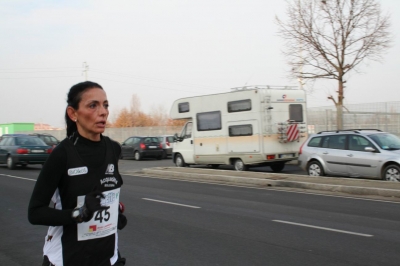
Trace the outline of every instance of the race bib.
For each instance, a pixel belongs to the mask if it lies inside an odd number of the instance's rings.
[[[95,212],[91,220],[90,221],[77,224],[77,233],[78,241],[82,241],[87,240],[105,237],[116,233],[117,229],[119,210],[120,188],[104,192],[105,199],[101,199],[101,205],[111,207],[108,209]],[[78,196],[77,202],[79,207],[83,206],[85,198],[85,196]]]

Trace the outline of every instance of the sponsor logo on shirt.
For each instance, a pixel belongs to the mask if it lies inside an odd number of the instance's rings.
[[[114,173],[114,167],[115,169],[114,164],[108,164],[107,169],[105,173],[107,175],[113,175]]]
[[[97,226],[95,225],[91,225],[93,226],[89,226],[89,232],[95,232],[97,230]]]
[[[88,169],[85,165],[84,167],[81,167],[68,169],[68,175],[70,176],[83,175],[88,173]]]
[[[106,177],[102,179],[100,181],[101,185],[105,184],[103,185],[106,187],[114,187],[118,184],[118,180],[114,177]]]

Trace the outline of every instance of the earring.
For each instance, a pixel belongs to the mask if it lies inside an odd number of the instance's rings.
[[[77,119],[73,120],[76,122],[77,122]]]

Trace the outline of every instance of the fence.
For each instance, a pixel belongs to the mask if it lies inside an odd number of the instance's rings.
[[[345,106],[343,112],[343,129],[380,129],[391,133],[400,136],[400,102],[388,102],[386,103],[354,104]],[[121,142],[131,136],[149,136],[172,135],[181,131],[182,127],[158,126],[160,127],[142,127],[120,128],[107,128],[104,135],[108,136],[117,141]],[[307,109],[308,125],[308,129],[309,133],[316,133],[322,131],[333,130],[337,130],[336,119],[336,110],[334,106],[316,107]],[[59,139],[64,139],[66,135],[65,130],[46,130],[44,131],[33,131],[36,133],[48,133],[53,135]],[[32,132],[15,132],[18,133],[34,133]]]
[[[343,112],[343,129],[358,129],[362,128],[367,129],[379,129],[400,136],[400,102],[388,102],[386,103],[356,104],[345,106]],[[308,117],[309,133],[315,133],[320,131],[333,130],[337,130],[336,117],[336,110],[334,106],[324,107],[308,108]]]

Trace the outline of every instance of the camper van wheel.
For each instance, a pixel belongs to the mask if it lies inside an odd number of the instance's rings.
[[[285,163],[276,163],[271,165],[270,164],[270,168],[271,168],[273,172],[280,172],[284,169],[285,165]]]
[[[240,171],[246,171],[248,167],[245,165],[241,159],[236,159],[234,162],[234,166],[235,170]]]
[[[185,163],[183,158],[182,155],[178,154],[176,156],[175,163],[177,167],[185,167],[187,166],[186,163]]]

